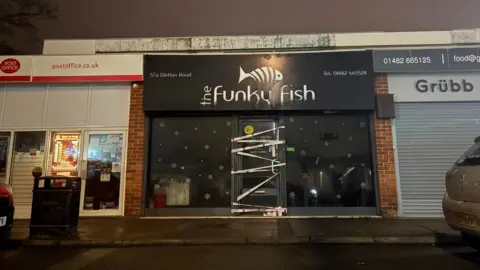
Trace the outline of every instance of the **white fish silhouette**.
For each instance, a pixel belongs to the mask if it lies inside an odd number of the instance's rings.
[[[254,70],[249,73],[245,73],[241,66],[240,68],[239,83],[246,79],[247,78],[251,78],[258,83],[262,83],[266,84],[268,83],[273,84],[278,82],[282,80],[283,78],[283,74],[279,71],[270,67],[264,67],[258,68]]]

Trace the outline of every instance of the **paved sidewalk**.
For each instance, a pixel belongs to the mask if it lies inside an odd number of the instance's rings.
[[[142,246],[155,245],[254,244],[306,244],[311,243],[348,244],[457,244],[461,242],[460,234],[450,229],[443,219],[295,219],[150,219],[128,218],[81,218],[79,225],[79,235],[75,238],[47,239],[28,239],[28,220],[16,220],[13,233],[13,240],[21,241],[23,246]]]

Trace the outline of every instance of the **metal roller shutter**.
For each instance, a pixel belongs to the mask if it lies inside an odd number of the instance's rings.
[[[463,152],[472,144],[475,137],[480,136],[480,103],[454,102],[450,103],[396,103],[397,117],[395,121],[396,145],[401,203],[400,208],[402,216],[411,217],[442,217],[442,199],[445,189],[444,175],[446,171]]]

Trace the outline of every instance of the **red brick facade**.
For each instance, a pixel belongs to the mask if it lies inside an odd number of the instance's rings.
[[[141,210],[141,203],[144,163],[144,138],[145,134],[144,130],[145,124],[145,118],[143,108],[143,83],[136,83],[137,87],[132,87],[130,97],[130,107],[127,156],[127,161],[125,199],[125,216],[140,216]]]
[[[140,216],[141,210],[141,203],[144,163],[144,131],[145,119],[143,109],[143,83],[137,83],[138,87],[131,89],[131,99],[128,138],[127,168],[126,183],[125,206],[125,216]],[[396,216],[398,207],[397,198],[394,155],[391,120],[375,120],[375,135],[377,154],[379,186],[380,204],[381,215],[385,217]],[[376,78],[375,85],[375,89],[376,93],[384,93],[388,92],[386,75],[380,75]]]
[[[396,183],[395,164],[391,120],[379,120],[375,118],[375,135],[377,154],[377,159],[379,186],[380,204],[381,215],[385,217],[397,216],[398,205]],[[385,73],[382,75],[378,75],[375,81],[375,93],[387,93],[388,91],[387,77]]]

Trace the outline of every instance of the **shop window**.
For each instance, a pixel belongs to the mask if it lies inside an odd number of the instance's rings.
[[[39,152],[44,153],[46,132],[42,131],[35,131],[31,132],[16,132],[15,134],[14,153],[22,154],[26,154],[30,156],[35,156]]]
[[[232,118],[222,117],[193,117],[183,118],[157,118],[152,121],[150,168],[147,195],[148,207],[152,208],[173,207],[228,207],[230,203],[231,142],[232,126]]]
[[[6,180],[7,164],[8,154],[8,150],[11,133],[9,132],[0,132],[0,182],[5,182]]]
[[[33,182],[33,178],[30,171],[35,167],[39,167],[44,168],[45,146],[46,131],[34,131],[32,132],[14,132],[14,141],[13,145],[14,147],[12,155],[12,164],[10,174],[10,181],[15,197],[15,205],[21,209],[18,213],[27,209],[30,211],[31,206]]]
[[[372,162],[368,115],[333,115],[311,116],[288,116],[284,117],[287,162],[287,204],[291,207],[375,207],[375,187],[372,174]]]
[[[78,176],[78,167],[80,155],[80,132],[57,132],[52,134],[47,171],[47,175]]]

